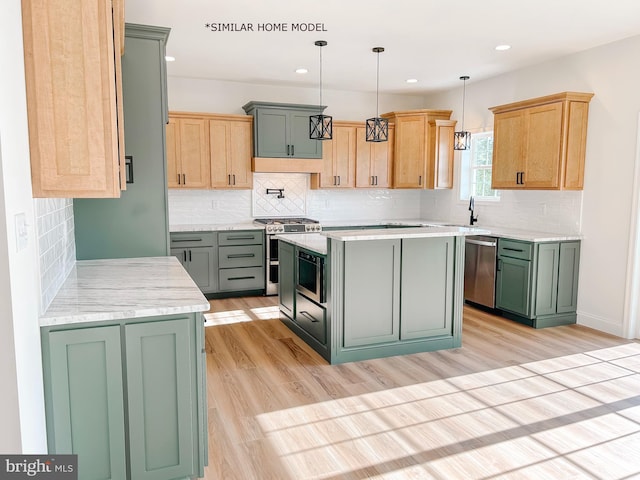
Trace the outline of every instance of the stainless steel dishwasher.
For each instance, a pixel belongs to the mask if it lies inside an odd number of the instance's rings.
[[[473,303],[491,308],[495,308],[496,265],[497,247],[497,239],[494,237],[482,236],[468,236],[465,243],[464,300]]]

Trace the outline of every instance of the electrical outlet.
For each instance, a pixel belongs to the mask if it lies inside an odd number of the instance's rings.
[[[15,215],[14,219],[15,223],[16,249],[18,252],[24,249],[28,246],[28,232],[25,213],[20,213]]]
[[[219,207],[219,202],[216,200],[212,200],[211,203],[211,208],[214,209],[218,209]]]

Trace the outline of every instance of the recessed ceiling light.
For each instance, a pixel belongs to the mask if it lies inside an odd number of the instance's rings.
[[[418,81],[418,80],[414,78],[411,78],[406,80],[406,83],[417,83]]]
[[[298,74],[304,74],[308,73],[308,69],[303,67],[299,68],[298,68],[294,71]]]
[[[165,56],[165,60],[168,62],[172,62],[175,61],[175,57],[171,56]]]
[[[495,50],[500,51],[505,51],[510,49],[511,47],[511,46],[506,44],[502,44],[495,47]]]

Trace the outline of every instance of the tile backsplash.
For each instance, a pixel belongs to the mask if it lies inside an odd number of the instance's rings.
[[[40,311],[44,312],[49,305],[74,266],[76,257],[74,232],[73,201],[69,199],[34,199],[37,228],[38,248],[41,288]]]
[[[169,190],[169,217],[171,225],[198,224],[218,224],[251,222],[254,217],[305,216],[323,221],[342,220],[407,219],[420,217],[420,192],[411,190],[367,189],[332,190],[309,190],[309,174],[289,173],[255,173],[253,190]],[[283,189],[284,198],[279,199],[276,194],[266,194],[267,188]]]

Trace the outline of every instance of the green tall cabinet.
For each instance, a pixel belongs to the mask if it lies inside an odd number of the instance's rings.
[[[127,189],[121,193],[121,197],[113,199],[74,199],[74,228],[77,259],[125,258],[169,255],[169,247],[165,136],[165,125],[168,121],[165,48],[170,29],[160,27],[125,24],[125,49],[122,62],[125,153],[129,161]]]
[[[204,335],[201,313],[179,315],[81,324],[75,324],[42,328],[42,337],[46,409],[49,453],[78,453],[79,478],[86,480],[101,479],[124,480],[174,480],[203,476],[207,455],[206,411],[206,364],[204,356]]]

